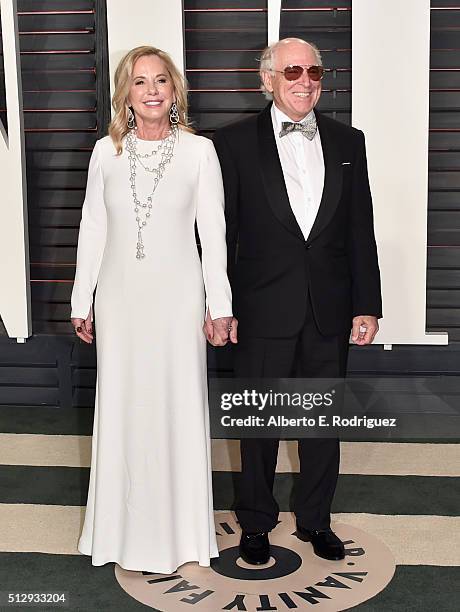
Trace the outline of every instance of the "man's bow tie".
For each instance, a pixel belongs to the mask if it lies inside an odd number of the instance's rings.
[[[315,115],[304,122],[300,123],[288,122],[282,121],[282,129],[279,134],[280,138],[288,134],[296,131],[300,131],[304,136],[310,140],[314,139],[317,129],[317,124]]]

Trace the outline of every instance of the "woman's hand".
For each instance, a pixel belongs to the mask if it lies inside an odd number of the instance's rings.
[[[210,344],[217,347],[226,345],[229,339],[233,343],[237,343],[237,331],[238,321],[233,317],[223,317],[212,320],[208,309],[205,322],[203,328],[206,337]]]
[[[87,343],[91,344],[93,340],[92,314],[90,309],[90,312],[86,320],[79,318],[71,318],[71,322],[75,330],[76,335],[82,340]]]

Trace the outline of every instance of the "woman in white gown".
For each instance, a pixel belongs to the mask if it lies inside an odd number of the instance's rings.
[[[121,61],[115,76],[114,117],[107,136],[96,143],[90,163],[78,243],[76,276],[72,296],[72,323],[79,338],[92,343],[93,293],[97,283],[94,306],[97,355],[97,381],[89,491],[84,525],[77,550],[92,557],[93,566],[113,561],[128,570],[172,573],[185,562],[195,561],[206,567],[218,553],[213,519],[205,337],[202,327],[206,312],[205,293],[208,310],[205,331],[214,346],[236,341],[236,322],[232,318],[230,285],[227,279],[223,190],[219,164],[212,142],[194,134],[187,126],[187,101],[184,80],[166,53],[151,47],[139,47],[129,52]],[[202,264],[195,243],[196,220],[202,251]]]

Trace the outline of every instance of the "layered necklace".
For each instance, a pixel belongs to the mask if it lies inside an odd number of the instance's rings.
[[[177,138],[177,127],[171,126],[170,132],[160,143],[157,148],[146,154],[141,154],[137,153],[137,135],[135,129],[130,130],[126,137],[126,149],[129,153],[130,175],[130,183],[134,205],[134,211],[138,228],[138,236],[136,250],[136,257],[138,261],[145,257],[142,233],[151,214],[153,196],[160,181],[164,174],[166,166],[170,163],[174,153],[174,149]],[[143,169],[153,175],[153,189],[144,202],[140,201],[137,194],[136,177],[136,167],[138,161]],[[160,159],[157,166],[150,167],[148,160],[153,160],[154,162],[159,155]]]

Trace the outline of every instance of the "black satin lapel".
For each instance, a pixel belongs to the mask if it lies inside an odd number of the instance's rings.
[[[331,220],[337,207],[342,191],[343,169],[341,163],[340,151],[339,146],[329,128],[321,120],[321,115],[316,113],[321,141],[325,166],[325,175],[323,191],[318,213],[307,240],[308,243],[315,239]]]
[[[271,105],[269,105],[258,115],[258,144],[260,164],[262,177],[266,193],[267,199],[273,212],[279,221],[291,232],[302,240],[304,240],[302,232],[292,211],[288,196],[280,162],[272,125],[271,114]]]

